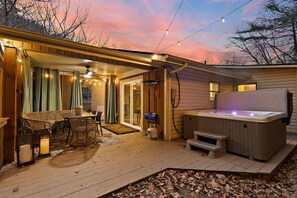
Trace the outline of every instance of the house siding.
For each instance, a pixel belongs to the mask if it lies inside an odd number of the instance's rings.
[[[178,72],[178,74],[180,81],[180,91],[181,89],[180,98],[180,103],[178,107],[174,109],[174,118],[177,129],[181,132],[183,132],[183,123],[184,111],[198,109],[209,109],[214,108],[214,102],[210,102],[209,93],[209,82],[218,82],[220,85],[220,92],[233,92],[233,79],[228,77],[224,77],[213,74],[211,74],[190,68],[188,68]],[[172,115],[172,108],[171,106],[170,119],[170,135],[171,139],[178,138],[180,136],[175,129],[173,124]],[[171,89],[175,89],[178,90],[178,84],[176,78],[173,73],[171,76]]]
[[[291,123],[287,127],[287,131],[290,132],[297,133],[297,115],[296,110],[297,110],[296,106],[297,104],[296,97],[297,91],[296,93],[297,80],[296,82],[297,77],[296,68],[268,68],[266,69],[238,69],[238,72],[243,73],[250,75],[250,76],[251,77],[246,80],[242,81],[237,81],[236,84],[243,83],[257,83],[257,89],[261,89],[282,88],[288,88],[288,89],[292,94],[293,92],[293,114],[291,118]]]
[[[105,82],[100,80],[100,81],[95,84],[97,85],[92,85],[91,89],[92,89],[91,106],[92,111],[96,111],[98,110],[102,112],[103,112],[102,117],[103,118],[104,118],[105,106],[105,92],[106,84]]]
[[[147,70],[136,68],[138,69],[133,69],[123,73],[119,75],[118,74],[118,79],[121,79],[119,80],[123,79],[130,78],[134,76],[138,76],[142,74],[147,72]]]

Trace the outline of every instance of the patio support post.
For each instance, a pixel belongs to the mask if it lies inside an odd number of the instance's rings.
[[[18,69],[20,74],[20,68],[17,67],[17,58],[16,60],[17,49],[12,47],[5,47],[5,60],[3,80],[3,117],[9,117],[8,122],[4,129],[4,163],[8,163],[14,160],[16,145],[15,147],[16,139],[17,123],[18,107],[18,102],[17,97],[21,98],[20,90],[18,90],[18,77],[21,77],[21,75],[18,75]]]
[[[171,115],[170,113],[171,109],[170,111],[171,105],[170,107],[171,102],[170,97],[171,91],[171,79],[167,69],[164,69],[164,140],[171,141],[171,138],[170,133],[171,135],[170,121],[171,117],[169,116]]]

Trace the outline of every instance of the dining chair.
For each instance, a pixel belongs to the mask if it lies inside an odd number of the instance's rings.
[[[102,112],[98,111],[93,111],[91,112],[97,116],[95,118],[97,126],[97,130],[99,133],[98,126],[99,125],[100,126],[100,130],[102,137],[103,135],[103,134],[101,122]]]
[[[89,142],[89,133],[93,131],[95,134],[96,137],[97,127],[97,125],[95,120],[88,118],[68,118],[70,125],[71,133],[72,133],[70,141],[70,145],[77,146],[83,145],[87,145]],[[84,140],[81,142],[79,138],[80,134],[82,136]],[[75,141],[75,137],[76,135],[76,139]]]

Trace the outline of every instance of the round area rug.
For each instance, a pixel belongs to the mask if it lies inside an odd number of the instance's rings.
[[[123,141],[115,137],[110,133],[103,133],[103,136],[101,136],[97,135],[95,140],[95,138],[85,146],[70,146],[69,142],[71,138],[70,136],[69,139],[68,143],[66,143],[67,135],[68,133],[57,132],[52,135],[51,145],[50,146],[50,150],[51,156],[55,156],[64,153],[68,153],[74,151],[79,151],[89,149],[98,148],[96,147],[111,145],[116,144],[124,142]]]

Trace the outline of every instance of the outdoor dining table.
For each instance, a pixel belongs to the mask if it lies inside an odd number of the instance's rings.
[[[70,113],[63,113],[61,114],[65,121],[66,123],[67,121],[69,128],[70,126],[67,137],[66,142],[67,144],[70,134],[70,128],[71,128],[70,124],[69,119],[74,118],[94,118],[97,116],[93,114],[88,112],[84,112],[80,115],[76,115],[75,111],[71,111]]]

